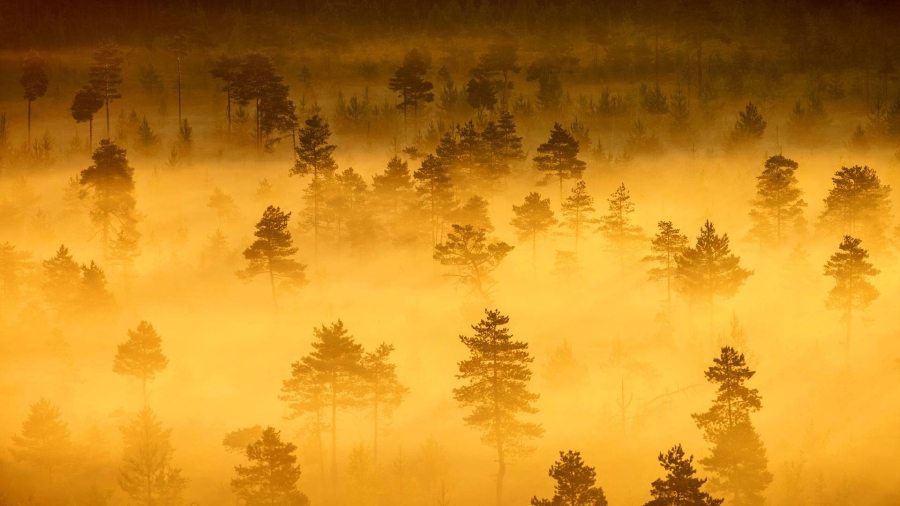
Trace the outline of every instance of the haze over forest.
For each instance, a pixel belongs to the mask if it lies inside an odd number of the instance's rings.
[[[900,504],[900,221],[895,210],[900,171],[900,8],[874,1],[576,0],[333,0],[0,1],[0,506],[207,506],[472,506],[859,506]]]

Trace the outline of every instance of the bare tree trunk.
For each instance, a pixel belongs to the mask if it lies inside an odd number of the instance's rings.
[[[27,102],[27,144],[30,151],[31,148],[31,105],[32,101],[29,99]]]
[[[274,274],[271,267],[271,258],[270,261],[269,269],[270,279],[270,283],[273,302],[274,308],[276,315],[278,312],[278,308],[274,278]]]
[[[498,441],[498,471],[496,485],[496,506],[502,506],[503,484],[506,468],[505,458],[502,441]]]

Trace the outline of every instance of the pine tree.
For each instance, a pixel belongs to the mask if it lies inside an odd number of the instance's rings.
[[[45,60],[35,52],[31,51],[22,64],[22,76],[19,81],[24,90],[24,98],[27,102],[27,142],[30,148],[32,142],[31,131],[31,120],[32,104],[36,99],[44,96],[48,87],[48,79]]]
[[[223,218],[230,219],[237,217],[238,212],[237,205],[232,196],[225,193],[218,187],[215,187],[207,203],[207,207],[215,211],[219,222],[219,226],[221,227]]]
[[[629,250],[644,239],[643,230],[638,226],[632,224],[629,215],[634,212],[634,205],[630,200],[630,196],[623,183],[610,195],[608,213],[600,218],[600,225],[596,231],[602,233],[611,244],[612,248],[617,252],[620,260],[621,269],[623,276],[625,269],[625,257]]]
[[[401,101],[397,104],[397,108],[403,110],[404,118],[404,133],[406,130],[406,120],[409,106],[413,108],[415,132],[418,132],[418,112],[421,104],[434,102],[433,83],[424,79],[430,67],[430,61],[417,49],[413,49],[405,55],[402,65],[398,67],[394,74],[389,80],[388,86],[390,90],[398,94]]]
[[[506,153],[508,149],[505,135],[494,121],[490,121],[480,134],[480,157],[478,170],[483,190],[493,193],[502,189],[504,179],[509,175],[511,158]]]
[[[94,225],[100,228],[104,255],[109,258],[109,250],[119,238],[129,241],[138,239],[135,228],[136,220],[134,189],[134,169],[129,166],[125,150],[120,148],[108,139],[102,139],[92,157],[94,164],[80,172],[78,184],[91,191],[92,200],[90,218]]]
[[[262,433],[261,438],[246,447],[246,455],[251,464],[247,466],[239,465],[234,467],[237,477],[231,480],[231,489],[245,506],[309,506],[309,499],[297,490],[296,483],[301,474],[300,465],[296,463],[297,459],[295,452],[297,448],[294,444],[281,441],[280,432],[269,426]]]
[[[477,229],[483,229],[488,233],[494,232],[494,227],[491,222],[489,214],[489,204],[487,200],[477,195],[473,195],[462,204],[452,211],[448,217],[451,223],[462,225],[471,225]]]
[[[338,167],[332,156],[336,146],[328,143],[331,133],[328,123],[316,113],[305,121],[305,126],[298,131],[298,145],[296,149],[297,158],[293,167],[288,175],[313,176],[307,191],[310,206],[309,216],[314,235],[314,252],[317,257],[319,231],[321,222],[321,213],[325,196],[325,182],[331,179]]]
[[[467,102],[477,113],[480,118],[486,109],[492,111],[497,102],[496,93],[492,82],[484,78],[478,78],[472,77],[465,87],[467,98]]]
[[[323,325],[313,330],[315,340],[312,344],[313,350],[310,354],[294,364],[292,380],[299,380],[295,383],[290,383],[291,386],[308,386],[308,382],[297,375],[313,373],[316,380],[324,390],[330,412],[331,450],[331,469],[332,485],[337,491],[337,410],[359,406],[362,393],[363,349],[346,330],[342,321],[338,320],[330,326]],[[298,391],[292,388],[288,391],[292,394]],[[290,379],[284,386],[288,390]]]
[[[298,262],[293,257],[299,249],[295,247],[288,226],[291,213],[283,213],[280,208],[269,205],[263,214],[262,218],[256,225],[255,237],[258,238],[242,253],[249,263],[245,270],[236,272],[238,276],[247,281],[260,274],[268,274],[274,306],[277,313],[276,279],[289,287],[299,287],[306,283],[305,273],[306,265]]]
[[[570,451],[566,452],[559,452],[561,458],[551,466],[548,475],[556,481],[554,496],[550,499],[539,499],[535,496],[531,500],[531,506],[607,506],[608,502],[601,487],[595,486],[596,480],[596,473],[593,467],[586,466],[579,452]]]
[[[72,104],[70,108],[73,119],[78,123],[89,122],[89,148],[92,153],[93,151],[92,123],[95,115],[104,105],[104,97],[100,94],[89,85],[86,85],[75,94]]]
[[[695,478],[696,471],[693,466],[693,456],[686,457],[680,444],[670,449],[666,454],[660,453],[658,457],[660,464],[667,472],[665,479],[657,479],[651,485],[651,494],[654,498],[643,506],[720,506],[725,499],[714,499],[707,493],[699,490],[708,480],[704,478]]]
[[[44,273],[46,280],[43,285],[44,297],[48,304],[54,307],[58,314],[64,314],[71,310],[76,301],[81,281],[81,272],[78,263],[74,261],[67,248],[62,244],[53,257],[42,262]]]
[[[800,198],[803,192],[798,186],[798,182],[794,172],[798,167],[798,163],[779,154],[771,157],[766,161],[764,170],[757,178],[757,193],[756,198],[750,202],[754,207],[750,214],[751,220],[755,222],[754,230],[759,231],[754,235],[761,235],[760,240],[766,235],[760,231],[774,228],[774,240],[776,245],[780,246],[786,236],[785,231],[789,224],[794,224],[795,232],[798,225],[802,226],[803,221],[803,209],[807,204]]]
[[[751,422],[750,414],[761,409],[761,399],[757,390],[746,387],[744,383],[756,374],[746,364],[744,356],[730,346],[721,347],[720,357],[714,359],[714,364],[704,374],[708,381],[718,386],[716,397],[708,412],[691,414],[698,427],[704,431],[704,438],[713,445],[710,456],[698,462],[714,475],[710,482],[710,489],[729,495],[729,503],[738,506],[763,505],[764,500],[761,494],[772,480],[772,475],[767,470],[767,459],[765,449]]]
[[[128,329],[128,341],[118,345],[118,350],[114,359],[113,372],[120,374],[141,379],[144,405],[147,406],[147,381],[154,379],[156,374],[165,370],[168,364],[168,360],[162,352],[161,345],[161,338],[149,322],[142,320],[134,331]]]
[[[575,257],[577,258],[580,240],[586,227],[598,221],[591,217],[595,211],[593,205],[594,199],[587,193],[586,184],[583,180],[577,183],[575,187],[571,190],[571,194],[562,204],[562,211],[561,212],[563,219],[560,225],[571,230],[574,235],[575,241]]]
[[[544,431],[540,425],[519,420],[519,414],[534,414],[538,411],[533,405],[540,396],[529,391],[527,387],[532,375],[530,368],[533,358],[528,354],[528,343],[513,340],[508,328],[509,317],[501,315],[498,310],[485,310],[486,318],[471,327],[475,332],[474,337],[460,336],[461,341],[469,350],[469,358],[458,363],[459,369],[458,379],[463,380],[466,384],[453,390],[454,398],[463,408],[472,408],[472,412],[464,418],[466,423],[482,432],[482,442],[490,446],[498,453],[498,471],[496,485],[496,506],[502,506],[503,488],[507,456],[528,455],[533,449],[527,441],[542,436]]]
[[[373,176],[373,194],[376,202],[380,203],[381,207],[388,210],[395,218],[399,212],[402,205],[411,202],[413,195],[413,183],[407,162],[395,155],[390,159],[384,172]]]
[[[667,307],[671,310],[671,300],[672,282],[677,277],[676,262],[676,256],[682,253],[688,243],[688,237],[681,233],[680,229],[676,229],[671,221],[659,221],[658,226],[658,232],[651,240],[651,250],[654,254],[646,257],[642,260],[655,262],[659,265],[649,270],[648,274],[652,281],[665,280],[667,291]]]
[[[563,181],[571,179],[581,179],[587,163],[577,158],[579,151],[579,144],[570,133],[558,123],[554,123],[548,142],[541,144],[537,149],[539,155],[534,157],[535,168],[544,174],[544,179],[537,184],[545,185],[558,179],[560,201],[563,201]]]
[[[16,247],[8,242],[4,242],[0,247],[0,301],[2,301],[4,306],[17,299],[23,276],[31,269],[31,253],[20,251],[16,251]]]
[[[325,479],[324,449],[321,435],[329,429],[325,416],[325,411],[331,404],[331,396],[326,381],[325,374],[304,361],[292,363],[292,371],[291,378],[283,381],[280,399],[288,404],[291,413],[284,418],[289,420],[304,419],[307,426],[311,425],[315,433],[320,471],[322,480]]]
[[[333,183],[333,190],[326,206],[330,221],[334,223],[338,252],[341,248],[343,235],[349,235],[357,241],[370,238],[358,236],[361,224],[370,222],[366,212],[368,197],[367,186],[362,176],[350,167],[335,175]]]
[[[396,372],[396,365],[388,361],[394,349],[393,345],[382,343],[372,352],[367,352],[362,359],[363,377],[366,401],[372,410],[373,426],[373,439],[372,456],[377,465],[378,455],[378,442],[380,421],[385,418],[389,418],[394,410],[401,404],[408,393],[410,389],[399,382]]]
[[[191,38],[187,32],[183,30],[179,30],[168,42],[164,49],[175,58],[177,65],[177,91],[178,113],[178,123],[182,124],[182,60],[186,58],[190,53],[193,44]]]
[[[112,100],[122,98],[117,89],[117,85],[122,83],[122,67],[125,59],[121,50],[114,44],[110,42],[104,42],[93,52],[93,61],[89,68],[89,84],[102,98],[106,108],[106,140],[110,139],[110,116],[109,105]]]
[[[502,158],[511,163],[526,158],[522,149],[522,137],[518,136],[513,114],[505,110],[500,113],[496,124],[501,142],[499,147]]]
[[[889,222],[891,206],[890,197],[892,189],[889,185],[883,185],[875,170],[867,166],[842,167],[832,178],[834,185],[824,200],[825,208],[819,216],[820,223],[825,229],[853,236],[862,236],[877,245],[882,241]]]
[[[756,106],[750,101],[743,111],[739,112],[737,120],[729,136],[729,142],[732,147],[739,147],[760,140],[764,134],[767,123],[760,114]]]
[[[78,303],[82,311],[89,313],[95,313],[107,310],[114,306],[114,301],[113,296],[107,288],[107,283],[104,271],[92,260],[88,265],[82,264],[81,269],[82,278],[77,297]]]
[[[519,206],[511,206],[515,216],[509,223],[516,228],[518,238],[520,242],[530,240],[532,244],[532,257],[533,269],[536,269],[536,244],[538,236],[546,235],[550,228],[558,223],[551,208],[549,199],[542,199],[540,193],[532,192],[526,196],[523,204]]]
[[[69,453],[71,449],[70,434],[67,423],[61,421],[61,413],[58,407],[42,396],[37,403],[31,405],[28,418],[23,422],[21,435],[12,436],[14,448],[10,450],[15,460],[29,462],[39,468],[41,472],[46,474],[47,480],[52,482],[53,476],[53,469],[65,463],[69,458]]]
[[[839,251],[833,254],[825,265],[824,270],[825,275],[835,278],[835,285],[829,292],[826,304],[828,308],[842,311],[842,319],[847,325],[847,335],[845,345],[848,349],[851,335],[851,328],[854,311],[864,311],[880,294],[867,278],[879,274],[879,270],[874,268],[873,264],[866,260],[869,256],[868,251],[860,247],[862,240],[846,235],[839,247]]]
[[[428,155],[423,160],[420,168],[414,172],[413,177],[416,181],[416,191],[421,207],[427,210],[430,217],[432,234],[432,245],[436,245],[441,235],[442,219],[451,209],[453,201],[453,186],[446,167],[441,161],[432,155]]]
[[[180,502],[182,492],[186,484],[186,480],[181,473],[181,469],[172,466],[172,458],[174,450],[170,442],[171,429],[163,429],[152,410],[145,406],[129,424],[121,428],[124,446],[123,457],[118,480],[121,488],[137,504],[144,506],[177,506]]]
[[[226,433],[222,443],[229,452],[241,453],[246,455],[247,447],[261,439],[264,429],[258,424],[251,427],[242,428],[232,431]]]
[[[443,265],[455,267],[457,271],[446,276],[458,278],[459,283],[472,286],[472,290],[480,295],[486,300],[490,299],[491,288],[496,284],[491,274],[514,248],[504,242],[487,242],[485,229],[476,229],[470,225],[463,226],[452,224],[453,231],[447,233],[447,242],[436,245],[433,257]]]
[[[676,256],[676,289],[680,292],[692,303],[700,302],[705,304],[709,311],[711,336],[713,331],[713,305],[716,297],[730,298],[734,296],[743,283],[754,272],[740,267],[740,258],[730,252],[728,234],[718,235],[713,224],[707,220],[701,229],[701,233],[694,248],[685,248],[682,253]]]
[[[267,109],[272,103],[285,102],[288,88],[282,83],[283,77],[278,75],[273,62],[271,58],[259,52],[249,52],[241,62],[239,73],[232,92],[237,103],[243,106],[252,102],[255,107],[255,132],[257,148],[261,147],[265,132],[263,121]]]
[[[520,72],[522,67],[518,63],[517,49],[515,45],[507,43],[499,43],[488,46],[487,52],[480,57],[479,63],[473,72],[485,79],[492,79],[498,74],[502,75],[502,81],[496,82],[496,87],[499,88],[501,97],[500,101],[502,109],[506,111],[508,104],[508,94],[513,88],[513,83],[509,81],[509,73],[516,73]]]
[[[240,59],[223,54],[214,60],[209,70],[211,77],[223,80],[221,91],[226,92],[226,116],[228,127],[228,131],[230,134],[232,120],[231,107],[236,97],[235,93],[237,89],[241,63]]]

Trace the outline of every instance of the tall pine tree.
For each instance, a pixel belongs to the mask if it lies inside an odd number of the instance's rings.
[[[235,465],[236,478],[231,480],[231,488],[245,506],[309,506],[309,499],[297,490],[296,483],[301,474],[300,466],[297,462],[296,445],[281,441],[280,432],[269,426],[262,433],[260,439],[246,446],[246,456],[250,462],[249,466]]]
[[[879,296],[879,292],[867,279],[880,273],[868,259],[869,255],[867,250],[860,247],[861,240],[847,235],[839,246],[839,251],[833,254],[825,265],[824,270],[825,275],[834,278],[835,285],[829,292],[826,304],[827,308],[841,311],[842,317],[847,326],[847,333],[845,346],[849,349],[852,326],[852,322],[855,312],[862,312]]]
[[[720,506],[725,499],[714,499],[707,493],[699,490],[708,480],[694,477],[696,471],[693,466],[693,456],[686,457],[680,444],[670,449],[666,454],[660,453],[658,457],[660,464],[667,473],[664,479],[657,479],[651,485],[651,494],[654,498],[643,506]]]
[[[512,209],[515,216],[510,223],[515,229],[520,242],[532,241],[532,259],[533,269],[536,269],[536,245],[538,236],[546,235],[550,228],[558,223],[551,208],[549,199],[542,199],[540,193],[532,192],[526,196],[523,204],[519,206],[513,205]]]
[[[773,242],[779,247],[787,236],[788,230],[792,230],[795,234],[802,229],[805,224],[803,217],[803,208],[808,205],[801,199],[803,191],[799,188],[797,179],[794,173],[798,167],[798,163],[781,155],[775,155],[766,160],[764,170],[757,178],[757,191],[756,198],[750,202],[754,207],[750,214],[751,220],[755,223],[750,235],[764,243]]]
[[[113,372],[141,379],[144,406],[147,407],[147,382],[154,379],[156,374],[163,371],[168,366],[168,361],[161,349],[161,338],[149,322],[141,321],[135,330],[128,330],[128,341],[118,345],[117,353],[114,358]]]
[[[299,287],[306,283],[305,273],[306,265],[296,261],[293,257],[299,249],[295,247],[288,226],[291,213],[282,213],[279,207],[268,206],[261,219],[256,225],[255,237],[257,238],[243,253],[249,264],[247,268],[236,273],[239,277],[245,280],[249,280],[261,274],[267,274],[270,281],[273,303],[277,312],[276,280],[281,281],[283,285],[290,287]]]
[[[549,140],[536,148],[539,154],[533,158],[536,169],[545,175],[539,184],[545,185],[555,181],[559,182],[559,192],[560,202],[563,198],[563,182],[570,179],[580,179],[586,167],[585,162],[577,158],[579,153],[579,142],[560,124],[555,122]]]

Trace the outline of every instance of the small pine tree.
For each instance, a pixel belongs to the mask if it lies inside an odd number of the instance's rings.
[[[686,457],[680,444],[670,449],[666,454],[660,453],[658,457],[660,464],[667,473],[665,478],[655,480],[651,485],[651,494],[654,498],[643,506],[720,506],[725,499],[714,499],[707,493],[699,490],[708,480],[694,477],[696,471],[693,466],[693,456]]]
[[[64,463],[69,459],[70,443],[70,432],[67,424],[61,420],[61,413],[58,407],[43,397],[36,403],[31,405],[28,418],[23,422],[21,435],[12,436],[14,447],[10,450],[15,460],[29,462],[39,468],[41,472],[45,474],[48,481],[52,482],[54,468]]]
[[[296,463],[296,445],[281,441],[280,432],[269,426],[262,433],[259,439],[246,447],[246,455],[251,464],[247,466],[239,465],[234,467],[237,477],[231,480],[231,489],[246,506],[309,506],[309,499],[297,490],[296,483],[301,474],[300,465]]]
[[[519,206],[513,205],[512,209],[515,216],[509,223],[516,228],[517,236],[520,242],[530,240],[532,244],[532,257],[533,269],[536,269],[536,244],[538,236],[546,235],[552,226],[558,223],[551,208],[549,199],[542,199],[540,193],[532,192],[526,196],[523,204]]]
[[[44,96],[48,87],[48,79],[45,60],[38,54],[32,51],[25,59],[22,65],[22,76],[19,81],[24,90],[24,97],[27,102],[28,107],[27,116],[27,141],[30,146],[31,142],[31,122],[32,104],[36,99]]]
[[[104,101],[103,96],[95,90],[90,85],[86,85],[76,93],[70,108],[73,119],[78,123],[89,122],[89,140],[88,147],[90,151],[93,151],[93,130],[92,125],[95,114],[103,107]]]
[[[182,476],[181,469],[172,466],[172,458],[174,450],[170,442],[171,429],[163,429],[161,424],[149,407],[144,407],[130,423],[121,428],[124,446],[122,462],[119,472],[119,483],[123,491],[137,504],[144,506],[175,506],[180,503],[182,492],[186,485],[186,479]]]
[[[118,350],[114,359],[113,372],[124,375],[139,378],[142,383],[144,406],[147,406],[147,380],[153,380],[156,374],[163,371],[168,366],[168,361],[161,349],[161,338],[149,322],[142,320],[134,331],[128,329],[128,341],[118,345]]]
[[[477,195],[473,195],[449,214],[448,218],[453,223],[461,225],[471,225],[477,229],[483,229],[489,233],[494,232],[494,227],[491,222],[489,214],[489,202],[482,197]]]
[[[550,499],[539,499],[535,496],[531,500],[531,506],[607,506],[608,502],[601,487],[595,486],[596,480],[596,473],[593,467],[586,466],[579,452],[570,451],[566,452],[559,451],[560,459],[551,466],[548,475],[556,481],[554,496]]]
[[[129,166],[126,156],[126,151],[107,139],[102,139],[92,157],[94,164],[81,171],[79,177],[79,184],[91,193],[92,204],[90,214],[91,221],[100,229],[104,256],[109,259],[109,250],[118,237],[135,238],[134,225],[136,221],[134,190],[134,169]]]
[[[674,227],[672,221],[659,221],[658,226],[658,232],[651,240],[651,250],[654,254],[646,257],[642,260],[657,263],[658,267],[651,268],[648,273],[652,281],[665,280],[667,292],[667,307],[671,310],[671,299],[672,283],[676,276],[676,257],[683,252],[688,243],[688,238],[678,229]]]
[[[595,211],[593,205],[594,199],[587,193],[586,184],[583,180],[577,183],[575,187],[571,190],[571,195],[562,203],[561,212],[563,218],[560,225],[567,228],[572,231],[575,241],[575,249],[574,253],[576,258],[578,253],[580,241],[587,226],[598,221],[591,217]]]
[[[485,229],[476,229],[470,225],[463,226],[452,224],[453,231],[448,233],[446,242],[435,246],[435,252],[433,258],[443,265],[457,268],[457,273],[446,274],[450,277],[456,277],[461,284],[472,286],[472,290],[480,295],[486,300],[490,299],[491,288],[496,284],[491,275],[514,248],[504,242],[487,242]]]
[[[745,110],[738,113],[738,118],[728,138],[730,147],[742,147],[762,139],[767,123],[763,118],[754,104],[750,101],[745,108]]]
[[[842,167],[837,171],[832,179],[834,185],[829,191],[828,196],[824,199],[825,207],[819,217],[820,227],[830,231],[837,231],[847,235],[864,237],[878,246],[882,240],[889,223],[891,206],[890,198],[892,189],[889,185],[883,185],[875,170],[867,166]]]
[[[288,225],[291,213],[282,213],[280,208],[269,205],[257,225],[254,237],[258,238],[242,253],[249,263],[247,269],[237,272],[238,277],[249,280],[261,274],[268,274],[270,281],[273,303],[277,312],[276,280],[281,280],[282,284],[291,287],[299,287],[306,283],[305,273],[306,265],[298,262],[292,258],[297,252],[299,248],[294,247]]]
[[[581,179],[587,163],[578,159],[579,149],[579,143],[560,123],[555,123],[548,142],[541,144],[537,150],[539,154],[533,158],[536,169],[544,174],[544,178],[537,184],[545,185],[555,181],[559,181],[559,193],[560,201],[563,200],[563,182],[570,179]]]
[[[825,305],[830,309],[836,309],[842,311],[842,319],[847,323],[847,333],[845,346],[849,348],[852,322],[855,311],[863,311],[879,296],[879,292],[867,278],[876,275],[881,271],[874,268],[873,264],[867,261],[869,255],[867,250],[860,247],[861,240],[847,235],[839,246],[839,251],[833,254],[825,265],[824,270],[825,275],[834,278],[836,284],[829,292]]]
[[[78,303],[82,311],[88,313],[93,313],[102,312],[113,308],[115,303],[112,293],[108,291],[106,277],[104,272],[92,259],[89,264],[82,264],[81,268],[82,280],[77,297]]]
[[[509,318],[496,310],[485,310],[486,317],[472,327],[475,332],[474,337],[460,336],[460,340],[469,350],[469,358],[460,362],[457,378],[467,383],[453,390],[454,399],[463,407],[472,407],[472,412],[464,418],[465,422],[483,432],[482,441],[498,453],[498,472],[496,480],[496,506],[502,506],[503,488],[507,456],[529,454],[533,449],[527,441],[542,436],[544,431],[540,425],[518,420],[520,414],[534,414],[538,410],[532,405],[540,397],[527,389],[531,376],[530,364],[534,361],[528,352],[528,343],[513,340],[508,328]]]
[[[420,168],[414,172],[413,176],[416,181],[416,193],[419,199],[420,206],[427,211],[430,217],[432,236],[432,245],[436,245],[440,240],[442,224],[442,218],[452,209],[453,197],[453,188],[447,166],[439,159],[432,155],[428,155],[423,160]]]
[[[393,412],[403,401],[410,389],[399,382],[396,372],[396,365],[389,362],[390,355],[394,350],[393,346],[383,342],[372,352],[366,353],[362,360],[364,391],[366,400],[372,411],[373,425],[373,440],[372,455],[373,459],[377,464],[378,452],[379,422],[385,418],[390,417]]]
[[[81,281],[81,272],[78,263],[74,261],[67,248],[62,244],[54,256],[42,263],[46,280],[43,285],[44,299],[60,314],[64,314],[71,310],[76,301]]]
[[[798,167],[798,163],[779,154],[771,157],[766,161],[764,170],[758,177],[756,198],[750,202],[754,207],[750,214],[751,220],[755,223],[753,235],[762,241],[771,229],[774,233],[774,241],[776,245],[780,246],[787,234],[785,232],[789,225],[793,226],[795,234],[797,230],[803,228],[803,208],[807,205],[801,198],[803,192],[798,186],[798,182],[794,172]]]
[[[603,234],[610,243],[611,247],[619,256],[622,274],[625,272],[625,256],[636,244],[644,239],[643,231],[640,226],[633,225],[629,216],[634,212],[634,205],[630,200],[630,196],[623,182],[610,196],[609,201],[608,213],[600,218],[600,225],[597,231]]]
[[[117,85],[122,83],[122,66],[125,60],[124,54],[117,46],[109,42],[104,42],[93,52],[93,61],[89,68],[89,84],[102,98],[106,108],[106,139],[110,139],[110,114],[109,105],[112,100],[122,98],[117,89]]]

